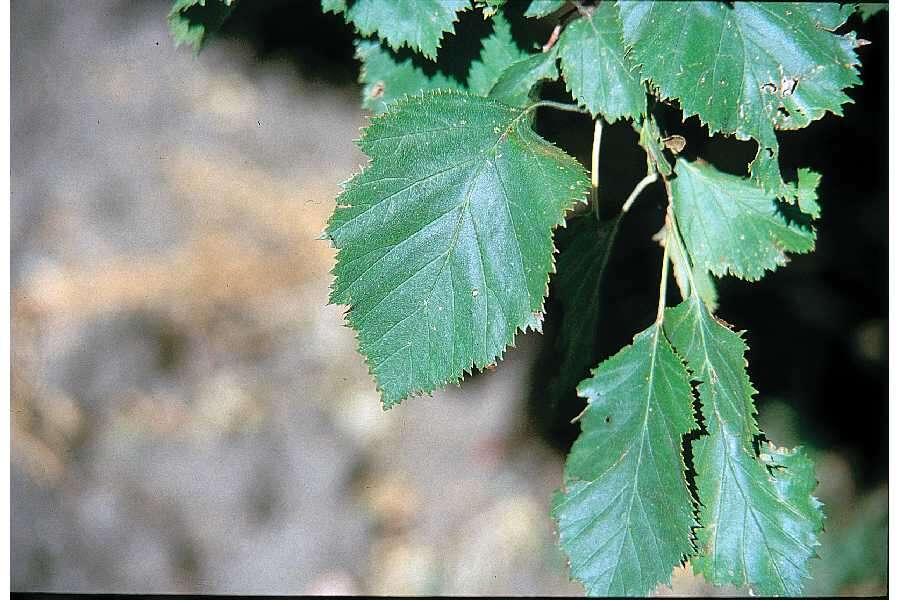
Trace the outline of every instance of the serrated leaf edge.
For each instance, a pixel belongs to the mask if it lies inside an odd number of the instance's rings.
[[[512,333],[509,340],[491,363],[479,366],[473,360],[471,366],[464,368],[462,375],[443,380],[434,386],[414,389],[401,399],[390,403],[384,401],[383,389],[379,384],[368,356],[359,349],[359,332],[349,324],[348,316],[353,307],[350,304],[343,314],[345,326],[353,330],[359,353],[363,357],[369,374],[376,383],[376,389],[382,401],[383,410],[388,410],[408,399],[431,395],[434,391],[452,384],[459,385],[467,376],[471,376],[476,370],[483,372],[503,359],[508,349],[516,347],[515,338],[521,333],[526,333],[530,329],[536,329],[527,322],[517,326]],[[361,129],[360,137],[354,142],[361,149],[366,137],[368,128],[386,118],[400,111],[414,101],[423,99],[428,96],[457,95],[491,101],[499,105],[522,112],[515,122],[531,109],[531,107],[519,108],[511,107],[492,99],[473,95],[461,90],[448,88],[425,91],[411,95],[407,94],[391,103],[384,113],[369,117],[370,123]],[[556,257],[559,251],[556,246],[554,233],[557,228],[566,226],[566,215],[573,209],[567,208],[560,215],[550,231],[551,255],[551,267],[545,276],[544,289],[538,310],[531,312],[543,318],[546,313],[545,306],[549,291],[550,276],[556,273]],[[336,270],[340,259],[340,250],[326,233],[331,221],[330,217],[328,223],[320,238],[332,241],[332,246],[338,249],[338,256],[333,267],[329,272],[333,279],[327,304],[336,305],[332,300],[332,295],[335,291]],[[583,165],[573,157],[550,141],[540,137],[544,142],[555,147],[571,161],[572,166],[580,170],[584,176],[584,181],[588,181],[588,175]],[[356,178],[368,167],[375,164],[376,160],[370,157],[367,163],[359,172],[341,184],[343,190],[348,189]],[[579,202],[585,203],[590,188],[586,185],[584,190],[570,198],[568,203],[570,207]]]

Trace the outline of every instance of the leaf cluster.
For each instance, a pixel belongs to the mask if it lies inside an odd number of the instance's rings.
[[[802,129],[829,113],[841,116],[849,88],[859,84],[857,48],[863,43],[845,25],[854,5],[790,2],[703,2],[532,0],[522,12],[503,0],[322,0],[322,10],[339,15],[359,33],[355,54],[361,63],[362,105],[374,115],[358,143],[371,162],[345,184],[323,235],[338,250],[330,302],[343,305],[386,409],[496,364],[521,330],[540,330],[551,273],[565,309],[561,340],[562,382],[579,381],[576,392],[587,401],[579,436],[566,462],[564,483],[551,507],[572,572],[591,595],[642,595],[669,581],[674,567],[687,560],[713,584],[743,586],[764,595],[800,595],[825,517],[815,496],[814,464],[802,449],[777,448],[758,428],[743,336],[717,317],[715,278],[730,276],[753,281],[815,247],[820,175],[806,168],[784,174],[779,161],[778,131]],[[663,184],[668,199],[665,221],[656,239],[663,247],[658,314],[633,342],[589,371],[584,356],[604,327],[599,304],[604,272],[622,218],[647,185]],[[647,155],[647,174],[612,220],[600,220],[597,172],[603,124],[630,123]],[[696,116],[710,134],[756,141],[757,151],[744,176],[722,172],[701,157],[690,161],[682,154],[687,140],[676,131],[664,131],[654,114],[661,103],[680,109],[684,120]],[[533,122],[540,108],[583,112],[595,119],[594,152],[590,173],[573,157],[536,133]],[[441,69],[451,59],[442,46],[474,12],[491,22],[491,31],[462,77]],[[194,21],[201,9],[234,7],[229,0],[176,0],[170,16],[176,41],[201,46],[212,26]],[[563,104],[542,98],[542,82],[560,80],[574,103]],[[553,231],[564,224],[570,241],[557,262]],[[665,308],[670,267],[683,301]],[[541,23],[551,32],[545,43],[522,33]]]

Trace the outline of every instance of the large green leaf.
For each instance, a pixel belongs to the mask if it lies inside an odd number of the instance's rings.
[[[662,582],[669,582],[673,568],[692,551],[691,530],[695,523],[691,498],[684,477],[685,468],[681,453],[683,436],[696,426],[692,411],[693,399],[687,371],[666,340],[661,325],[656,324],[636,336],[632,344],[599,365],[577,390],[590,401],[582,422],[582,432],[567,459],[565,488],[554,497],[552,512],[558,521],[562,548],[569,557],[573,576],[584,584],[589,595],[645,595]]]
[[[469,89],[474,93],[480,95],[487,95],[505,69],[511,65],[525,58],[527,54],[519,49],[512,35],[509,23],[500,13],[492,18],[493,32],[483,42],[479,60],[473,62],[470,68],[468,80]]]
[[[787,263],[786,252],[803,253],[811,251],[815,244],[815,231],[811,226],[787,219],[783,214],[787,206],[747,179],[720,172],[710,165],[698,162],[691,163],[680,158],[676,163],[675,172],[677,176],[672,182],[673,206],[677,222],[694,265],[710,271],[718,277],[728,273],[750,280],[760,279],[767,270],[772,270]]]
[[[586,194],[589,184],[582,165],[540,137],[530,127],[527,109],[513,108],[493,100],[460,92],[432,92],[394,103],[364,131],[359,147],[372,159],[368,168],[348,182],[325,232],[339,250],[331,301],[350,306],[347,318],[358,334],[359,347],[376,379],[386,408],[414,393],[427,393],[444,384],[461,379],[464,373],[493,364],[512,341],[517,330],[538,322],[553,261],[552,229],[563,221],[566,210]]]
[[[758,595],[799,595],[808,572],[807,561],[815,555],[816,537],[823,524],[821,505],[811,494],[816,484],[812,463],[799,449],[787,450],[763,443],[761,456],[755,453],[754,440],[759,433],[752,397],[755,393],[746,371],[745,345],[740,335],[712,316],[697,295],[667,311],[665,323],[666,333],[699,382],[701,406],[707,433],[692,443],[693,461],[700,503],[699,555],[692,560],[695,569],[716,585],[748,586]]]
[[[207,41],[209,36],[217,31],[223,24],[235,7],[237,0],[174,0],[168,16],[170,33],[177,47],[183,44],[191,46],[195,52],[199,52]]]
[[[453,32],[458,13],[471,7],[469,0],[356,0],[352,3],[348,3],[344,0],[322,0],[323,11],[344,14],[347,21],[352,22],[359,33],[365,36],[376,34],[395,50],[407,46],[433,60],[436,58],[441,39],[444,33]]]
[[[642,76],[652,81],[663,97],[679,100],[685,116],[697,115],[712,131],[733,134],[740,139],[756,139],[760,148],[751,168],[754,179],[769,192],[787,195],[778,166],[778,144],[774,129],[798,129],[823,116],[828,111],[841,115],[843,104],[851,100],[843,90],[860,82],[856,68],[859,62],[854,49],[855,35],[840,36],[833,33],[853,10],[852,5],[841,6],[836,3],[620,1],[620,7],[626,43],[634,60],[642,65]]]
[[[597,5],[589,17],[583,17],[569,24],[560,36],[559,49],[563,74],[567,87],[578,102],[588,108],[592,115],[602,114],[611,123],[621,117],[636,118],[646,109],[645,87],[641,84],[639,71],[625,54],[622,27],[615,7],[610,1]]]
[[[391,102],[409,95],[415,95],[427,90],[442,89],[458,89],[462,87],[454,79],[439,72],[429,76],[409,58],[401,60],[379,42],[371,40],[356,40],[356,58],[361,61],[360,81],[363,85],[362,98],[362,106],[378,114],[383,113]]]

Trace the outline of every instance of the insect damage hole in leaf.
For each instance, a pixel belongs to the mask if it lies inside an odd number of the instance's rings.
[[[678,3],[630,0],[617,2],[623,25],[625,43],[634,62],[640,65],[641,76],[657,87],[662,97],[678,101],[686,117],[697,114],[710,131],[735,135],[739,140],[755,139],[761,148],[750,168],[752,178],[768,192],[782,196],[787,195],[778,164],[778,143],[774,129],[800,129],[830,112],[841,116],[843,104],[851,101],[844,90],[861,82],[856,70],[859,62],[855,52],[855,34],[839,35],[832,33],[845,22],[853,6],[824,3],[755,2],[692,2]],[[777,115],[779,106],[789,111],[793,118],[779,122]]]
[[[699,382],[699,392],[707,433],[692,443],[700,505],[700,528],[697,535],[699,554],[692,561],[696,570],[717,585],[748,586],[753,592],[763,595],[799,595],[808,572],[806,562],[814,556],[824,518],[819,501],[811,495],[816,483],[812,463],[800,449],[786,450],[767,445],[767,454],[757,455],[754,444],[760,434],[755,418],[754,389],[747,374],[744,356],[747,348],[741,336],[710,314],[700,297],[695,294],[676,307],[667,311],[665,325],[667,334]],[[784,469],[772,474],[769,468],[778,465]]]

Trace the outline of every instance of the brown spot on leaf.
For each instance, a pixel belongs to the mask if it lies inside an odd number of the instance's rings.
[[[384,95],[385,89],[385,82],[380,80],[374,83],[369,94],[369,98],[375,99],[379,98]]]

